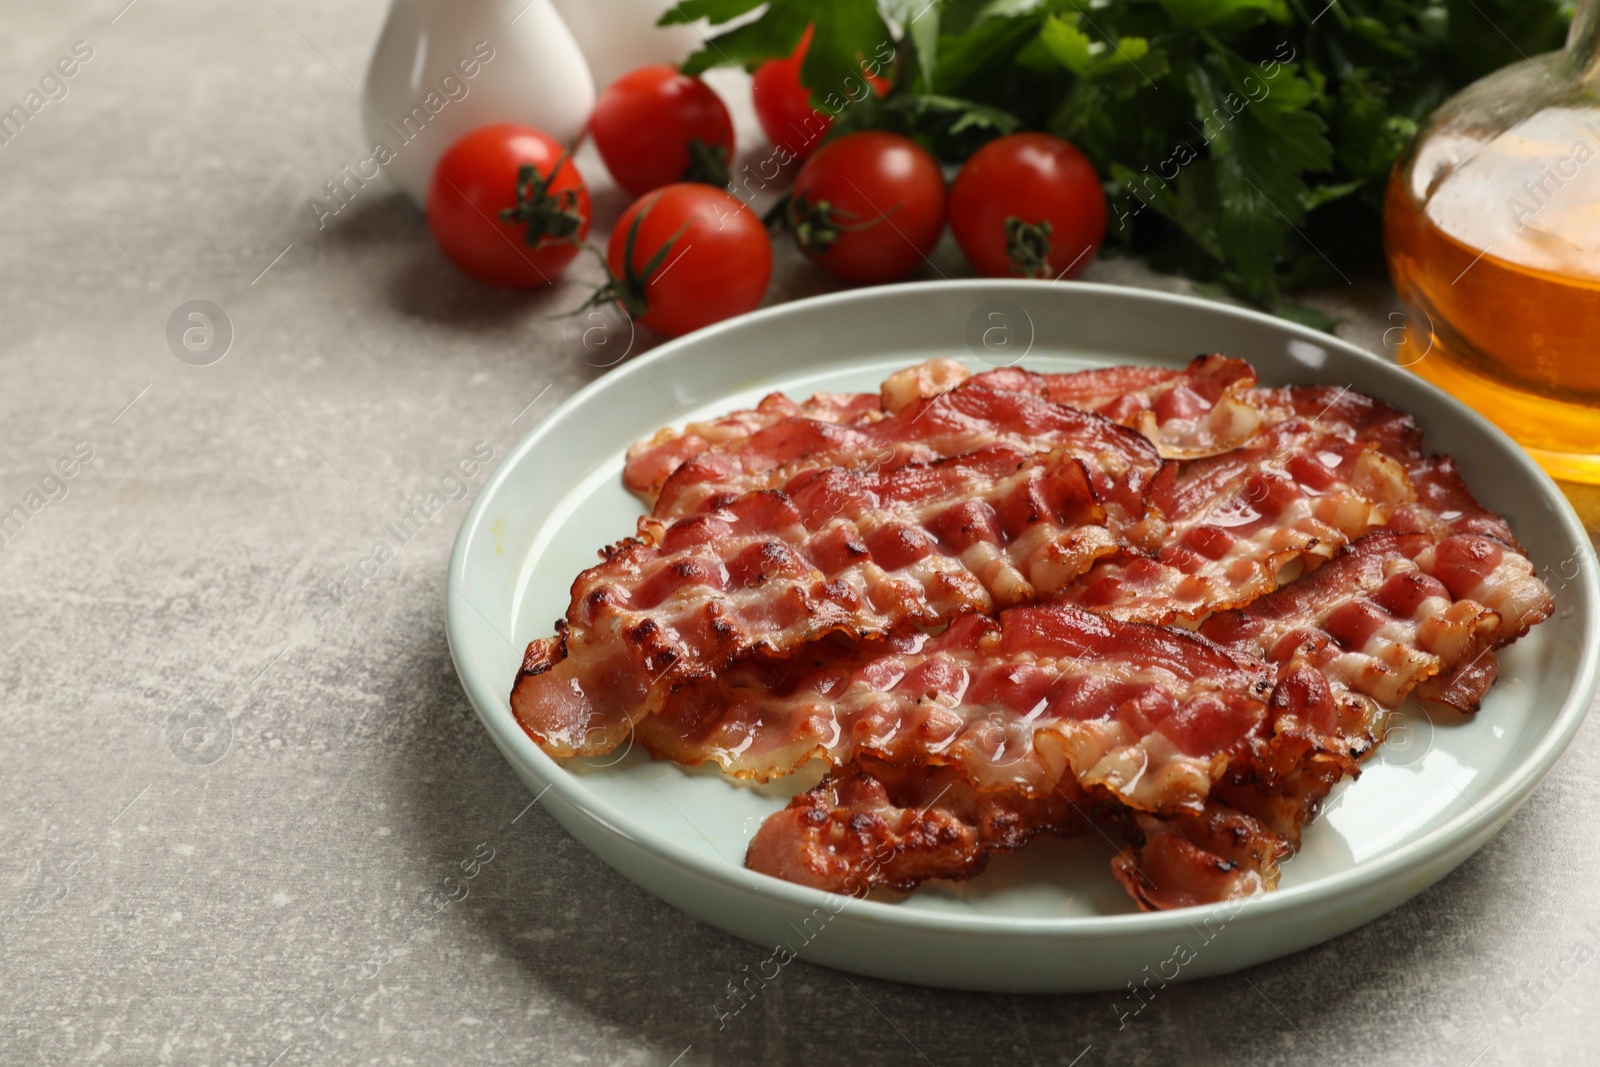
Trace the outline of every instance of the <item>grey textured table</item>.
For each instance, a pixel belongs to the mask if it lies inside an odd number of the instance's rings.
[[[503,456],[523,431],[595,373],[564,347],[550,315],[582,297],[580,285],[530,297],[487,292],[458,276],[433,250],[418,214],[396,194],[372,186],[320,231],[308,202],[361,148],[354,91],[383,14],[379,0],[317,5],[307,0],[96,0],[78,5],[4,3],[0,100],[9,105],[80,39],[94,54],[0,155],[0,512],[39,493],[42,507],[0,544],[0,1061],[86,1064],[714,1063],[1163,1064],[1178,1062],[1507,1064],[1593,1062],[1600,1035],[1600,962],[1557,981],[1578,942],[1600,946],[1598,731],[1592,722],[1530,803],[1477,858],[1397,912],[1335,942],[1233,978],[1170,987],[1122,1030],[1111,997],[962,996],[861,979],[797,963],[720,1030],[713,1007],[764,952],[678,914],[612,873],[533,807],[459,692],[442,633],[443,567],[464,502],[455,499],[375,573],[360,568],[388,524],[422,501],[479,441]],[[207,368],[178,361],[165,338],[170,314],[192,298],[216,301],[236,331],[227,357]],[[1379,347],[1394,300],[1380,281],[1325,296],[1357,341]],[[463,899],[419,923],[417,908],[484,841],[495,853]],[[826,289],[784,249],[772,300]],[[1179,289],[1185,284],[1112,261],[1088,277]],[[615,218],[623,202],[590,164],[601,219]],[[73,451],[94,455],[69,480],[50,476]]]

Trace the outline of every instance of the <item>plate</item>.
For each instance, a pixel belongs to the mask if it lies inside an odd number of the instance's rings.
[[[1600,569],[1580,522],[1556,486],[1516,445],[1482,417],[1413,375],[1351,345],[1269,316],[1185,297],[1077,283],[959,281],[856,290],[774,307],[675,340],[606,374],[563,404],[522,440],[479,493],[456,539],[449,571],[446,626],[454,662],[475,711],[516,774],[565,828],[614,869],[677,908],[750,941],[753,969],[779,967],[790,955],[879,978],[969,990],[1047,992],[1121,989],[1157,974],[1163,982],[1225,973],[1318,944],[1392,909],[1453,869],[1498,831],[1567,747],[1594,697],[1600,656]],[[932,883],[903,900],[851,899],[801,887],[744,869],[744,847],[762,820],[817,777],[803,775],[757,787],[628,752],[561,764],[546,756],[517,726],[507,699],[524,647],[565,612],[571,582],[603,546],[631,533],[641,505],[620,484],[625,448],[662,426],[751,406],[766,392],[874,390],[887,372],[933,356],[958,356],[977,369],[1006,363],[1048,372],[1127,362],[1179,366],[1201,351],[1248,358],[1267,384],[1333,383],[1371,393],[1414,414],[1433,449],[1452,453],[1483,502],[1507,515],[1556,597],[1556,616],[1503,655],[1501,679],[1473,720],[1433,719],[1414,709],[1360,778],[1335,794],[1284,871],[1279,891],[1237,903],[1141,915],[1110,876],[1107,840],[1039,841],[967,883]]]

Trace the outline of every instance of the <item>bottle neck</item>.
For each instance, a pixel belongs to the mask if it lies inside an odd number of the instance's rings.
[[[1576,6],[1565,48],[1567,62],[1574,75],[1584,83],[1600,86],[1600,0],[1577,0]]]

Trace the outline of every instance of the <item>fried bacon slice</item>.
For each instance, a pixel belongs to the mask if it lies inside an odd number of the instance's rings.
[[[1271,729],[1252,739],[1253,752],[1229,773],[1235,784],[1255,785],[1272,797],[1293,797],[1294,806],[1274,805],[1273,828],[1296,840],[1299,826],[1314,816],[1318,785],[1330,788],[1341,776],[1358,774],[1360,763],[1382,739],[1384,716],[1423,682],[1475,657],[1492,638],[1499,617],[1481,601],[1459,596],[1441,576],[1441,548],[1419,534],[1400,535],[1386,530],[1372,532],[1346,548],[1330,564],[1238,610],[1214,615],[1201,626],[1200,633],[1242,655],[1258,655],[1279,667],[1271,707]],[[1442,555],[1468,549],[1452,543]],[[1484,540],[1471,534],[1451,539]]]
[[[1181,370],[1150,367],[1114,367],[1045,375],[1006,367],[983,373],[978,380],[990,387],[1028,393],[1054,402],[1099,413],[1146,436],[1165,458],[1195,458],[1222,453],[1245,442],[1262,423],[1261,403],[1253,390],[1256,374],[1246,361],[1206,354]],[[889,375],[878,393],[817,394],[799,405],[780,393],[769,394],[753,409],[736,411],[717,419],[694,422],[682,428],[667,428],[629,448],[623,475],[625,485],[649,504],[655,501],[668,477],[686,460],[796,417],[843,425],[874,421],[956,388],[973,376],[958,360],[937,357]]]
[[[754,491],[723,507],[671,523],[642,519],[639,538],[609,548],[605,561],[579,576],[557,637],[531,642],[510,701],[519,721],[552,755],[597,754],[617,744],[674,691],[709,678],[756,649],[782,656],[836,632],[867,640],[914,626],[939,627],[964,612],[989,613],[1054,594],[1101,556],[1119,549],[1081,463],[1064,452],[1035,455],[1000,446],[937,464],[877,472],[830,469],[798,475],[784,490]]]
[[[1039,395],[1051,401],[1097,412],[1145,435],[1166,459],[1193,459],[1223,454],[1245,443],[1263,424],[1263,410],[1253,391],[1257,381],[1254,368],[1242,360],[1213,354],[1196,357],[1184,370],[1155,367],[1120,366],[1046,375],[1013,368],[1000,368],[980,374],[973,380],[983,385]]]
[[[1460,532],[1492,538],[1520,551],[1520,545],[1503,516],[1488,510],[1473,497],[1451,457],[1424,453],[1422,432],[1411,416],[1379,400],[1341,386],[1294,386],[1275,389],[1256,389],[1250,393],[1269,425],[1291,419],[1307,422],[1326,432],[1372,445],[1402,465],[1417,494],[1412,506],[1397,514],[1390,525],[1399,532],[1422,532],[1438,540]]]
[[[878,394],[822,394],[800,405],[774,394],[752,410],[661,434],[630,449],[625,482],[656,507],[638,533],[580,579],[556,638],[532,643],[512,701],[521,722],[553,754],[604,751],[633,728],[652,755],[765,780],[820,756],[835,765],[826,779],[765,822],[751,843],[748,866],[801,883],[849,893],[976,875],[994,852],[1019,848],[1035,835],[1119,831],[1127,843],[1112,870],[1142,909],[1157,911],[1268,891],[1324,799],[1381,742],[1387,715],[1411,692],[1471,712],[1496,675],[1495,651],[1550,615],[1552,602],[1505,520],[1477,503],[1450,458],[1427,455],[1412,418],[1361,393],[1326,386],[1260,389],[1248,363],[1204,355],[1182,370],[1122,367],[1052,375],[1005,367],[974,376],[955,360],[934,360],[889,376]],[[1308,573],[1279,588],[1293,564]]]
[[[1263,411],[1253,391],[1257,381],[1254,369],[1245,361],[1218,355],[1201,355],[1181,370],[1157,367],[1117,366],[1062,373],[1037,373],[1009,366],[986,371],[972,379],[981,385],[1039,396],[1051,401],[1102,414],[1145,435],[1167,459],[1191,459],[1220,454],[1246,442],[1263,423]],[[891,375],[881,390],[883,411],[894,414],[917,400],[948,390],[968,377],[965,368],[951,360],[933,360]]]
[[[1107,804],[1086,797],[1069,779],[1041,798],[1018,791],[978,790],[955,767],[899,765],[866,754],[831,773],[818,785],[763,822],[747,849],[746,864],[750,869],[823,890],[858,896],[881,886],[906,893],[930,878],[961,880],[981,874],[993,853],[1018,850],[1035,836],[1046,833],[1069,837],[1088,831]]]
[[[1131,843],[1112,860],[1113,873],[1145,911],[1215,902],[1275,889],[1279,861],[1290,852],[1288,842],[1247,815],[1213,800],[1200,811],[1159,818],[1130,812],[1092,791],[1085,794],[1068,776],[1046,795],[1032,796],[1018,791],[978,789],[956,767],[900,765],[871,756],[862,756],[830,773],[822,782],[764,821],[747,848],[746,864],[750,869],[821,890],[859,896],[879,887],[907,893],[928,879],[965,880],[981,874],[993,854],[1017,851],[1038,835],[1072,837],[1094,831],[1119,833]]]
[[[1074,603],[1127,621],[1194,623],[1211,612],[1241,606],[1278,587],[1281,570],[1293,561],[1314,566],[1414,501],[1414,496],[1402,466],[1371,445],[1328,434],[1296,419],[1270,427],[1245,447],[1221,456],[1161,470],[1150,498],[1169,525],[1166,542],[1154,555],[1107,559],[1077,581],[1063,596]]]
[[[1500,615],[1492,644],[1471,659],[1423,683],[1418,692],[1421,698],[1466,712],[1474,711],[1499,672],[1494,650],[1515,641],[1554,609],[1543,583],[1518,579],[1519,574],[1532,575],[1532,568],[1505,518],[1484,507],[1472,494],[1451,457],[1424,453],[1421,431],[1410,416],[1374,398],[1343,388],[1327,386],[1301,386],[1252,392],[1269,423],[1289,419],[1309,420],[1322,428],[1374,446],[1404,467],[1416,499],[1391,517],[1388,526],[1399,533],[1422,533],[1442,544],[1456,534],[1470,534],[1505,547],[1501,549],[1484,541],[1455,543],[1475,546],[1476,562],[1463,561],[1456,581],[1463,582],[1476,571],[1484,581],[1472,594]]]
[[[1227,757],[1210,791],[1189,795],[1190,802],[1141,811],[1118,782],[1076,772],[1049,778],[1051,789],[1026,788],[1015,775],[978,777],[984,763],[937,756],[918,761],[912,749],[853,749],[853,760],[763,828],[751,858],[768,871],[828,871],[826,888],[836,888],[853,873],[857,883],[905,887],[909,873],[884,859],[901,833],[915,827],[943,827],[948,866],[937,865],[938,838],[922,837],[913,867],[920,877],[968,877],[982,868],[983,852],[1017,847],[1034,832],[1069,833],[1086,826],[1085,815],[1117,821],[1131,842],[1114,863],[1115,873],[1143,908],[1159,908],[1214,901],[1273,887],[1279,860],[1299,844],[1300,831],[1338,780],[1356,774],[1381,738],[1385,714],[1423,681],[1472,656],[1493,631],[1497,616],[1480,602],[1455,596],[1446,581],[1450,555],[1477,535],[1459,534],[1446,547],[1421,535],[1376,531],[1355,542],[1322,568],[1240,610],[1213,615],[1200,630],[1247,664],[1256,656],[1269,663],[1274,681],[1265,713],[1236,738],[1215,748]],[[1031,721],[1037,766],[1049,769],[1062,742],[1049,718]],[[988,811],[1007,814],[1004,834],[985,827],[969,793],[980,793]],[[956,803],[947,811],[933,788],[916,793],[916,775],[950,786]],[[870,841],[875,869],[863,875],[848,865]],[[883,777],[886,762],[895,768],[880,797],[861,777]],[[1059,604],[1013,611],[1006,618],[1063,610]],[[1168,628],[1120,624],[1124,630],[1184,634]],[[1014,753],[1028,742],[1004,735]],[[855,819],[864,812],[883,817],[883,823]],[[890,677],[907,661],[898,653]]]
[[[922,398],[932,397],[967,380],[972,374],[957,360],[938,357],[891,374],[878,393],[820,393],[799,404],[780,392],[767,395],[754,408],[735,411],[715,419],[692,422],[681,428],[667,427],[628,448],[623,475],[625,487],[653,505],[668,477],[685,461],[705,451],[747,437],[777,423],[797,417],[842,424],[869,422],[896,412]]]
[[[815,756],[841,765],[865,753],[898,764],[953,765],[978,787],[1046,795],[1066,779],[1078,789],[1100,789],[1132,808],[1155,811],[1201,810],[1210,787],[1229,765],[1231,751],[1265,723],[1271,672],[1260,660],[1226,651],[1183,629],[1123,623],[1057,602],[1005,611],[997,621],[977,614],[961,616],[938,638],[901,640],[899,647],[872,657],[824,657],[816,668],[791,680],[787,692],[774,691],[772,677],[760,677],[748,689],[732,684],[737,675],[678,701],[639,726],[637,738],[655,756],[689,764],[715,759],[728,774],[764,780],[788,773]]]
[[[1548,589],[1536,575],[1531,561],[1519,551],[1497,538],[1475,534],[1454,534],[1434,543],[1417,557],[1418,564],[1439,580],[1459,599],[1471,599],[1483,604],[1497,615],[1493,646],[1502,647],[1522,636],[1553,612],[1554,602]]]
[[[654,502],[667,478],[686,460],[716,446],[745,437],[784,420],[801,417],[832,423],[852,423],[877,420],[883,413],[878,398],[871,394],[816,394],[799,405],[780,392],[765,396],[754,409],[739,410],[716,419],[692,422],[681,428],[664,428],[651,437],[632,445],[627,452],[623,474],[624,486],[649,503]],[[953,363],[947,360],[930,362]]]
[[[1497,556],[1498,579],[1508,588],[1487,598],[1506,605],[1540,601],[1541,586],[1524,559],[1491,537],[1457,532],[1435,544],[1427,535],[1372,532],[1345,549],[1332,563],[1238,611],[1215,614],[1200,631],[1243,654],[1261,654],[1279,667],[1270,707],[1270,728],[1252,737],[1249,759],[1237,761],[1211,798],[1244,819],[1229,822],[1243,852],[1231,855],[1196,837],[1193,820],[1136,816],[1139,830],[1159,845],[1167,858],[1151,857],[1149,844],[1130,847],[1116,863],[1116,874],[1144,908],[1220,899],[1185,880],[1206,870],[1206,855],[1230,858],[1249,871],[1249,857],[1279,841],[1285,849],[1298,848],[1301,832],[1339,779],[1359,774],[1360,764],[1381,742],[1387,716],[1406,696],[1479,660],[1501,626],[1501,616],[1481,599],[1489,586],[1459,579],[1459,558],[1477,560],[1486,549]],[[1173,856],[1201,857],[1192,870],[1167,864]]]
[[[624,486],[652,505],[668,477],[685,461],[707,450],[745,438],[775,424],[798,417],[839,424],[870,422],[896,412],[922,398],[933,397],[967,380],[972,375],[959,361],[947,358],[935,358],[891,374],[878,393],[819,393],[798,404],[782,393],[767,394],[754,408],[735,411],[715,419],[691,422],[681,428],[667,427],[628,448],[623,474]]]
[[[1185,813],[1163,819],[1143,814],[1133,815],[1123,833],[1132,841],[1112,862],[1113,874],[1145,912],[1217,903],[1270,891],[1278,886],[1280,861],[1293,853],[1288,840],[1264,827],[1255,818],[1215,800],[1202,813]]]
[[[1422,531],[1438,541],[1440,578],[1458,595],[1475,598],[1497,612],[1497,626],[1492,642],[1475,657],[1425,682],[1417,694],[1425,700],[1473,713],[1499,674],[1496,650],[1514,642],[1553,612],[1553,601],[1547,588],[1533,574],[1533,569],[1503,517],[1484,509],[1469,491],[1450,457],[1428,456],[1415,463],[1410,477],[1418,492],[1418,504],[1400,512],[1390,524],[1393,529]]]
[[[1426,536],[1378,530],[1354,542],[1327,565],[1237,610],[1215,614],[1199,627],[1202,635],[1243,654],[1258,655],[1274,663],[1287,663],[1313,646],[1316,664],[1336,682],[1393,708],[1420,682],[1479,650],[1498,624],[1495,611],[1454,580],[1452,559],[1474,553],[1489,540],[1464,533],[1435,546]]]
[[[1111,514],[1113,528],[1133,528],[1146,519],[1146,489],[1162,463],[1153,446],[1140,435],[1097,415],[1024,394],[988,388],[969,382],[872,423],[840,424],[802,418],[789,419],[685,461],[666,481],[652,514],[659,519],[674,518],[718,507],[748,492],[782,486],[802,473],[832,466],[882,471],[1001,446],[1033,452],[1067,449],[1084,462],[1097,497]]]
[[[1404,476],[1394,463],[1366,446],[1289,423],[1277,427],[1246,455],[1193,463],[1181,479],[1159,477],[1154,496],[1172,518],[1172,544],[1153,559],[1119,553],[1103,559],[1061,594],[1061,599],[1129,621],[1193,620],[1210,611],[1243,603],[1276,586],[1280,567],[1294,558],[1324,558],[1411,498]],[[829,645],[785,663],[749,662],[674,701],[645,741],[660,756],[689,764],[715,758],[728,772],[766,779],[848,742],[832,738],[839,721],[820,710],[851,685],[852,673],[878,653],[870,650],[854,658]]]

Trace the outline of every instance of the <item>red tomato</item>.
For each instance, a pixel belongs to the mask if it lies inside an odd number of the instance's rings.
[[[726,106],[702,79],[682,74],[670,63],[641,67],[616,80],[600,94],[589,125],[602,158],[617,183],[636,197],[667,184],[685,181],[701,181],[721,186],[727,183],[727,168],[734,155],[734,128]]]
[[[826,269],[847,280],[868,283],[890,282],[905,277],[930,253],[944,229],[946,192],[942,172],[933,157],[911,139],[894,133],[867,130],[824,143],[798,171],[787,210],[787,220],[803,253]]]
[[[585,184],[562,145],[537,130],[513,124],[500,124],[472,130],[453,143],[436,163],[425,200],[428,226],[441,251],[461,270],[479,281],[509,289],[550,284],[577,254],[589,227],[590,201]]]
[[[810,92],[800,81],[801,68],[814,32],[814,26],[808,25],[792,54],[786,58],[769,60],[759,66],[752,77],[752,102],[763,130],[773,143],[797,159],[804,159],[811,154],[831,126],[832,117],[826,112],[813,107]],[[863,74],[875,92],[881,95],[889,84],[875,73],[876,62],[863,61]],[[839,92],[848,95],[852,86],[839,86]]]
[[[950,189],[949,214],[952,232],[972,266],[981,274],[998,277],[1056,278],[1076,274],[1089,264],[1104,238],[1107,224],[1107,200],[1093,167],[1075,146],[1044,133],[1019,133],[997,139],[978,150],[962,167]]]
[[[771,274],[772,252],[764,224],[742,201],[723,190],[699,183],[678,183],[651,192],[630,206],[611,233],[607,257],[617,300],[640,323],[667,335],[676,336],[754,309],[760,303]]]

